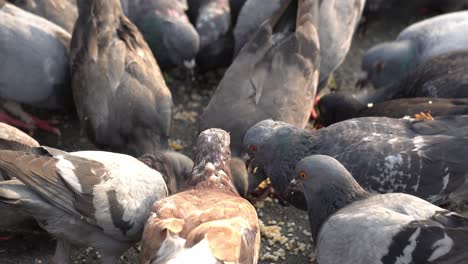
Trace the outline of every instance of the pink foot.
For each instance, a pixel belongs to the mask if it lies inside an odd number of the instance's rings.
[[[314,100],[313,107],[311,111],[310,119],[315,120],[318,118],[318,115],[315,109],[315,107],[318,103],[320,99],[319,95],[318,97],[317,95]]]
[[[54,134],[58,136],[61,136],[61,133],[59,129],[53,126],[60,124],[58,123],[61,123],[57,120],[42,120],[32,115],[30,115],[33,121],[34,126],[44,131]]]
[[[0,121],[11,125],[28,131],[32,135],[35,129],[38,129],[60,136],[61,134],[60,130],[53,126],[59,124],[59,121],[55,120],[42,120],[30,114],[28,114],[31,118],[32,122],[30,123],[25,122],[14,117],[3,111],[0,111]]]
[[[3,122],[16,127],[24,129],[30,131],[34,129],[34,126],[18,119],[13,117],[7,113],[3,111],[0,111],[0,122]]]

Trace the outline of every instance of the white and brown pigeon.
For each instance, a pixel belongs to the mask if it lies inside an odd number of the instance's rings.
[[[171,124],[172,98],[161,72],[153,55],[138,29],[124,16],[119,0],[83,0],[78,2],[79,12],[79,17],[73,34],[71,51],[73,63],[72,68],[72,85],[75,102],[81,126],[88,136],[98,147],[137,156],[158,151],[167,148]]]
[[[45,147],[31,148],[29,152],[0,150],[0,173],[16,179],[0,182],[0,203],[9,205],[23,213],[33,216],[41,226],[58,240],[55,255],[56,263],[68,263],[71,246],[86,247],[92,246],[101,253],[104,264],[118,263],[119,256],[132,245],[140,240],[144,225],[150,213],[150,208],[154,202],[168,195],[167,187],[160,172],[154,170],[135,158],[122,154],[99,151],[82,151],[69,153]]]
[[[141,263],[150,264],[161,263],[257,263],[260,246],[260,233],[257,215],[255,209],[250,203],[239,196],[233,184],[229,167],[230,163],[229,134],[220,129],[208,129],[199,135],[196,147],[195,163],[190,184],[187,190],[158,201],[153,205],[152,214],[146,223],[141,244]]]
[[[289,191],[301,191],[307,199],[309,219],[316,252],[316,257],[318,264],[334,263],[346,264],[365,263],[409,263],[416,264],[439,263],[451,264],[468,263],[468,219],[456,213],[446,210],[414,196],[401,193],[379,194],[372,194],[364,190],[347,170],[334,158],[321,155],[312,155],[303,159],[296,165],[294,178],[289,186]]]

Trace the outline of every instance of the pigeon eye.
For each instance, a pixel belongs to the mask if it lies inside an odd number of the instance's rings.
[[[251,145],[249,148],[251,151],[256,152],[257,151],[257,147],[255,145]]]
[[[308,175],[303,171],[299,172],[299,177],[304,180],[307,180],[308,179]]]

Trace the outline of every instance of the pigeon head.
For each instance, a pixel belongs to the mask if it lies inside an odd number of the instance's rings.
[[[339,161],[331,157],[323,155],[313,155],[304,158],[296,164],[295,173],[295,177],[291,182],[287,190],[292,193],[297,191],[302,192],[305,196],[307,201],[310,221],[312,221],[311,225],[314,240],[316,240],[319,230],[324,221],[331,215],[342,208],[355,201],[367,197],[369,195],[356,181],[353,177]]]
[[[193,61],[199,49],[199,38],[198,34],[183,10],[172,9],[168,7],[166,8],[159,8],[147,13],[139,20],[138,25],[140,30],[144,36],[153,53],[161,67],[165,68],[173,66],[177,66],[194,67]]]
[[[196,28],[200,37],[200,45],[201,49],[207,46],[211,43],[217,41],[220,37],[228,32],[230,28],[231,19],[229,1],[227,0],[223,0],[219,1],[210,1],[200,8],[199,14],[196,21]]]
[[[363,84],[369,81],[377,88],[385,86],[397,81],[404,77],[415,65],[414,58],[416,52],[410,41],[400,41],[396,42],[383,43],[375,46],[366,52],[363,58],[362,65],[362,73],[359,82]]]
[[[255,156],[258,151],[271,137],[274,133],[277,128],[288,125],[287,123],[279,121],[273,121],[272,119],[268,119],[260,122],[256,124],[247,130],[244,136],[244,140],[243,141],[245,150],[247,153],[249,159],[255,158]]]
[[[364,105],[351,95],[346,94],[342,93],[332,93],[324,96],[320,99],[317,106],[319,111],[319,114],[317,119],[317,123],[324,126],[328,126],[335,123],[349,119],[355,116],[360,110],[364,108]]]
[[[248,193],[252,192],[261,182],[267,178],[267,176],[264,170],[262,161],[266,159],[265,155],[258,155],[258,152],[262,154],[267,142],[271,139],[277,129],[281,127],[287,126],[289,124],[279,121],[275,121],[268,119],[260,122],[248,129],[244,136],[244,148],[246,152],[246,162],[248,174]]]

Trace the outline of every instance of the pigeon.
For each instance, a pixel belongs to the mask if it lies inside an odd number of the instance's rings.
[[[245,149],[249,149],[248,156],[249,171],[254,178],[270,178],[273,188],[289,202],[299,209],[307,209],[304,198],[299,192],[292,196],[287,193],[287,185],[291,181],[295,164],[308,155],[319,154],[332,156],[342,163],[356,178],[359,183],[368,191],[381,193],[394,192],[402,192],[414,195],[439,205],[447,204],[457,206],[463,204],[468,198],[466,194],[468,165],[464,159],[465,155],[468,151],[468,116],[436,117],[432,120],[424,119],[398,119],[383,117],[366,117],[347,120],[316,131],[301,129],[287,123],[269,120],[261,121],[247,131],[244,140]]]
[[[6,144],[7,144],[12,141],[16,142],[32,147],[39,147],[39,143],[33,138],[28,135],[22,131],[14,127],[4,123],[0,122],[0,139],[1,139],[5,140]],[[11,148],[5,147],[4,143],[0,144],[0,149],[9,149]]]
[[[193,162],[190,158],[183,154],[178,152],[172,151],[162,151],[155,154],[146,154],[138,158],[142,161],[150,167],[162,173],[163,177],[168,189],[169,194],[174,194],[186,188],[188,179],[190,181],[191,174],[193,167]]]
[[[0,204],[0,210],[1,214],[0,223],[0,231],[5,231],[9,234],[0,235],[0,241],[10,239],[14,233],[31,233],[38,232],[40,229],[34,219],[28,215],[12,210],[6,206]],[[0,150],[20,150],[39,146],[38,142],[27,134],[16,128],[0,122]],[[2,175],[0,171],[0,181],[10,180],[6,175]]]
[[[468,48],[467,44],[468,40],[468,11],[461,11],[438,16],[416,23],[403,30],[394,41],[382,43],[373,47],[366,52],[362,60],[362,71],[358,83],[359,86],[364,86],[369,80],[375,88],[380,88],[400,80],[415,70],[417,66],[435,56],[450,52],[462,50]]]
[[[464,99],[440,98],[429,98],[425,97],[397,99],[374,104],[370,103],[366,105],[362,103],[352,96],[344,93],[332,93],[321,97],[317,105],[319,114],[315,122],[325,127],[341,121],[353,118],[362,117],[377,116],[398,118],[402,118],[406,116],[412,116],[424,113],[434,116],[463,115],[468,115],[468,98]]]
[[[400,98],[428,97],[439,98],[468,98],[468,76],[467,72],[468,68],[468,49],[452,52],[440,55],[430,59],[420,65],[411,73],[399,81],[395,82],[380,89],[374,90],[364,90],[356,95],[359,101],[366,103],[373,103]]]
[[[151,215],[146,222],[141,243],[141,263],[149,264],[160,263],[247,263],[252,264],[257,263],[260,247],[260,236],[259,221],[255,209],[250,203],[239,196],[233,184],[229,167],[230,163],[229,134],[221,129],[209,129],[200,134],[196,144],[194,165],[188,190],[184,191],[160,200],[153,205]]]
[[[53,126],[58,122],[49,120],[42,120],[26,112],[21,108],[20,104],[25,104],[37,107],[51,109],[68,109],[72,104],[72,95],[70,84],[69,62],[70,64],[69,52],[70,34],[55,24],[8,3],[4,0],[0,0],[0,61],[2,61],[0,68],[0,78],[1,82],[0,89],[0,121],[18,127],[26,129],[32,133],[36,128],[59,135],[60,131]]]
[[[228,67],[232,61],[234,48],[234,39],[232,27],[236,20],[241,7],[246,0],[189,0],[189,15],[195,26],[200,37],[200,48],[196,58],[197,71],[202,73],[222,67]]]
[[[16,179],[0,183],[0,203],[11,206],[23,213],[33,216],[41,226],[58,240],[54,258],[57,263],[68,263],[71,246],[92,247],[99,251],[105,264],[116,263],[124,251],[140,240],[144,225],[150,213],[149,209],[154,202],[168,195],[167,187],[160,172],[152,169],[133,157],[122,154],[99,151],[83,151],[68,153],[62,151],[60,155],[49,153],[47,148],[33,148],[30,152],[16,151],[0,151],[0,172]]]
[[[267,118],[273,118],[294,124],[300,127],[304,127],[308,121],[318,79],[319,57],[318,37],[316,33],[316,24],[318,8],[316,0],[300,0],[297,9],[295,1],[289,1],[279,13],[263,24],[261,28],[242,50],[228,69],[199,120],[199,132],[209,128],[220,128],[229,132],[231,137],[231,150],[234,157],[242,157],[243,153],[242,139],[246,130],[256,123]],[[297,17],[297,27],[295,22],[289,17]]]
[[[172,97],[151,51],[138,30],[123,14],[118,0],[105,1],[101,0],[87,0],[79,2],[79,16],[73,36],[71,52],[72,56],[72,86],[74,94],[74,99],[82,128],[94,144],[103,149],[139,156],[148,153],[153,153],[167,148],[171,124]]]
[[[328,0],[324,1],[320,1],[319,22],[318,32],[319,32],[320,47],[326,47],[320,49],[320,56],[321,58],[318,91],[322,90],[328,83],[330,76],[343,62],[350,48],[353,36],[361,17],[364,8],[365,0],[340,1],[334,0]],[[237,54],[244,45],[251,37],[263,22],[278,10],[279,10],[286,0],[273,0],[269,1],[257,0],[248,0],[242,8],[238,21],[234,30],[235,42],[235,53]]]
[[[199,36],[195,28],[190,22],[186,12],[189,7],[186,0],[121,0],[124,12],[129,18],[140,30],[157,60],[161,68],[165,70],[175,67],[184,67],[192,70],[195,66],[195,57],[199,50],[200,44]]]
[[[76,1],[72,0],[8,0],[8,1],[25,10],[42,17],[56,24],[64,29],[71,34],[73,31],[74,25],[78,17],[78,12],[76,4]]]
[[[412,263],[416,264],[431,263],[468,263],[468,219],[456,213],[443,209],[417,197],[402,193],[372,194],[363,189],[348,170],[338,161],[332,157],[320,155],[313,155],[304,158],[295,167],[295,177],[290,184],[290,190],[302,192],[306,197],[308,205],[308,213],[315,249],[317,264],[328,263]]]

